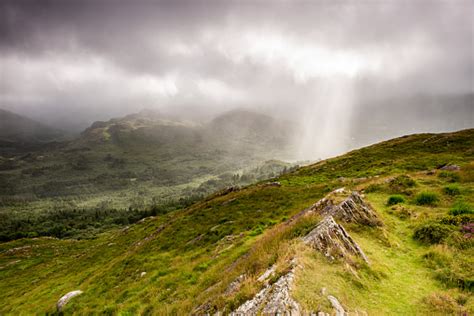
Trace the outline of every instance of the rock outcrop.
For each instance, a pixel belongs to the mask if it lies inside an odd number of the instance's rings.
[[[319,213],[325,215],[330,215],[345,222],[360,223],[358,224],[373,226],[380,226],[381,222],[373,210],[362,198],[358,192],[352,192],[350,196],[339,204],[337,205],[333,205],[331,200],[326,201],[325,204],[321,204],[325,207],[319,209]]]
[[[334,191],[308,208],[302,211],[287,221],[287,226],[301,217],[312,213],[324,216],[317,226],[303,238],[303,242],[322,253],[331,260],[341,258],[350,264],[354,264],[354,258],[360,258],[369,264],[368,258],[357,243],[351,237],[342,225],[338,224],[335,219],[348,223],[355,223],[363,225],[377,226],[382,224],[370,205],[365,202],[360,194],[353,191],[347,198],[343,199],[346,191],[342,188]],[[296,263],[292,260],[290,272],[280,277],[273,285],[269,283],[270,277],[276,273],[276,267],[272,266],[263,273],[257,280],[263,284],[263,288],[255,296],[238,307],[231,315],[235,316],[252,315],[300,315],[305,313],[297,302],[291,297],[291,289],[294,278]],[[327,297],[333,308],[333,314],[343,316],[348,314],[335,296],[328,295]],[[311,315],[330,315],[324,312],[320,311]],[[333,201],[344,199],[338,205]],[[322,295],[327,291],[323,288]]]
[[[59,299],[56,305],[57,307],[58,312],[61,312],[64,307],[69,301],[70,299],[83,293],[81,290],[74,290],[76,291],[72,291],[66,294]]]
[[[362,250],[341,225],[337,224],[332,216],[328,215],[308,234],[303,239],[304,242],[322,253],[328,258],[332,260],[338,257],[348,259],[353,255],[361,257],[364,261],[368,262],[368,259]]]
[[[236,309],[231,315],[234,316],[255,315],[259,314],[268,315],[301,315],[301,306],[291,297],[290,292],[294,277],[294,267],[290,272],[280,277],[275,283],[266,285],[265,287],[250,300],[247,301]]]

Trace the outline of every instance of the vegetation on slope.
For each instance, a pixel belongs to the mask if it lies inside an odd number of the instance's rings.
[[[62,240],[47,238],[23,239],[0,244],[0,313],[6,314],[55,312],[55,301],[67,292],[79,289],[85,293],[75,298],[66,306],[65,313],[148,314],[189,313],[199,307],[209,310],[230,311],[259,291],[261,285],[255,279],[272,264],[277,263],[277,275],[284,272],[289,258],[297,256],[305,267],[296,277],[294,296],[308,309],[321,309],[329,303],[319,294],[323,286],[328,292],[336,295],[345,306],[378,314],[450,314],[473,311],[472,282],[473,268],[472,225],[474,220],[469,211],[451,212],[460,204],[474,206],[474,129],[455,133],[413,135],[378,144],[309,166],[279,177],[280,186],[258,183],[236,191],[225,191],[202,200],[183,210],[148,218],[126,228],[108,231],[91,240]],[[371,261],[371,266],[360,265],[355,276],[339,263],[329,263],[320,255],[302,245],[297,237],[302,236],[317,223],[318,217],[301,217],[287,223],[288,219],[315,202],[330,191],[342,186],[363,191],[383,221],[382,228],[347,225],[347,230],[361,246]],[[431,237],[419,228],[428,225],[447,227],[440,239]],[[418,205],[416,197],[423,192],[433,192],[439,200],[435,203]],[[237,293],[225,294],[231,282],[244,273],[248,276]],[[448,163],[460,165],[461,169],[446,177],[444,171],[433,170]],[[390,206],[386,202],[395,194],[403,196],[404,201]],[[455,195],[444,193],[446,188],[454,183],[459,189]]]

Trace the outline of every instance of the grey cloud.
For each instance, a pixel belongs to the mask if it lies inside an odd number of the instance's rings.
[[[2,70],[0,93],[0,105],[16,111],[54,119],[54,113],[77,112],[84,122],[127,113],[145,107],[208,107],[216,111],[241,106],[270,110],[274,113],[299,119],[310,114],[324,116],[328,105],[338,98],[329,94],[350,89],[351,99],[345,99],[347,113],[357,111],[351,106],[370,99],[382,99],[402,95],[460,93],[473,92],[474,59],[472,1],[328,1],[114,1],[5,1],[0,2],[0,59]],[[338,82],[346,88],[338,91]]]

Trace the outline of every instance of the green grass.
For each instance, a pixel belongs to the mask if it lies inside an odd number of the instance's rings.
[[[462,189],[457,197],[470,204],[474,203],[474,184],[470,179],[474,162],[474,129],[456,133],[435,135],[430,134],[414,135],[378,144],[309,166],[304,167],[274,179],[282,184],[278,188],[258,183],[227,194],[216,193],[184,209],[146,219],[128,227],[113,229],[86,240],[61,240],[48,238],[22,239],[0,244],[0,314],[38,314],[53,313],[59,296],[79,288],[85,293],[69,301],[65,314],[142,314],[189,314],[197,307],[207,303],[210,311],[223,310],[230,311],[260,290],[256,278],[271,265],[277,263],[277,273],[284,273],[290,258],[297,256],[304,268],[297,271],[294,295],[305,307],[328,307],[328,302],[318,293],[324,287],[352,310],[364,310],[371,314],[392,314],[423,315],[458,313],[464,311],[472,313],[474,304],[470,290],[448,280],[472,275],[472,245],[462,232],[461,216],[446,217],[454,202],[452,196],[442,194],[443,187],[451,183],[449,178],[426,174],[430,170],[448,162],[460,165],[459,182]],[[303,217],[289,224],[283,222],[315,202],[333,189],[343,186],[349,189],[363,190],[376,184],[377,190],[365,194],[384,224],[380,229],[349,225],[345,228],[361,246],[371,262],[369,266],[359,264],[354,275],[341,263],[329,263],[320,255],[302,245],[298,237],[303,235],[319,221],[318,217]],[[435,192],[440,199],[435,206],[405,203],[388,207],[386,203],[393,190],[389,180],[402,175],[408,176],[417,184],[407,188],[415,197],[422,192]],[[439,244],[426,244],[412,238],[416,227],[435,221],[450,226],[453,233]],[[429,262],[427,254],[434,251],[455,255],[455,260],[436,266]],[[235,278],[244,273],[248,276],[238,293],[228,296],[224,295],[226,288]],[[404,208],[408,216],[402,220],[399,216],[400,208]],[[455,275],[445,275],[446,267],[454,269]],[[468,223],[472,218],[465,214]]]

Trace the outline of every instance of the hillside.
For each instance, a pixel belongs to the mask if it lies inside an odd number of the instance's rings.
[[[81,290],[82,294],[71,299],[63,309],[65,314],[199,314],[237,311],[236,315],[251,311],[293,311],[334,313],[337,308],[361,315],[448,315],[474,312],[473,281],[474,129],[444,134],[418,134],[390,140],[305,167],[273,179],[238,189],[221,191],[186,208],[144,219],[136,224],[106,232],[93,239],[82,240],[45,238],[22,239],[0,244],[0,314],[16,314],[55,313],[57,300],[70,291]],[[284,308],[279,302],[289,303]]]
[[[33,120],[6,110],[0,109],[0,153],[5,151],[8,148],[14,148],[27,145],[31,145],[63,140],[64,138],[64,133]]]
[[[255,125],[222,133],[217,128],[241,121],[240,111],[228,112],[207,125],[173,119],[152,111],[143,111],[104,122],[95,122],[76,139],[65,142],[48,144],[25,152],[0,155],[0,215],[3,225],[0,229],[0,240],[49,235],[60,237],[88,237],[104,227],[118,226],[134,222],[145,216],[180,208],[201,197],[226,187],[246,185],[267,177],[272,177],[292,166],[285,163],[278,164],[266,163],[268,159],[283,158],[286,153],[291,152],[288,140],[272,131],[277,121],[269,117],[262,121],[259,113],[245,112],[245,119],[259,122],[257,131]],[[247,133],[246,138],[241,138],[242,133]],[[259,133],[268,136],[257,137]]]

